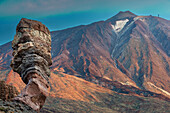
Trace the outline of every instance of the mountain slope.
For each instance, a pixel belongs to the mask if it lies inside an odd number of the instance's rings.
[[[89,25],[84,26],[80,26],[60,31],[52,32],[53,48],[54,58],[54,63],[52,68],[63,68],[66,73],[72,74],[86,79],[87,80],[92,81],[92,79],[97,79],[98,77],[102,77],[108,79],[112,81],[118,81],[125,84],[133,85],[133,86],[159,93],[162,93],[169,96],[170,89],[170,66],[169,68],[170,62],[169,54],[170,46],[170,38],[169,30],[170,22],[161,18],[150,16],[138,16],[132,13],[127,11],[128,12],[120,12],[113,17],[105,21],[96,22]]]
[[[150,98],[146,98],[134,96],[123,95],[112,93],[113,94],[101,93],[97,93],[96,96],[100,97],[100,101],[93,101],[87,102],[75,100],[69,100],[61,98],[50,98],[52,97],[47,98],[46,105],[42,108],[41,112],[44,113],[49,113],[53,112],[54,113],[63,112],[68,113],[72,112],[81,113],[81,112],[86,113],[92,112],[109,113],[123,113],[121,112],[128,113],[137,113],[135,112],[144,113],[148,113],[159,112],[157,113],[164,112],[170,112],[170,106],[169,102],[155,99]]]
[[[71,75],[65,74],[59,71],[56,74],[52,73],[51,74],[50,84],[51,88],[50,96],[47,98],[46,103],[43,107],[40,112],[43,113],[49,113],[53,112],[54,113],[63,112],[67,113],[68,112],[96,112],[107,113],[111,113],[130,112],[128,113],[137,112],[169,112],[170,110],[170,102],[162,100],[162,99],[137,96],[130,95],[124,94],[120,94],[92,83],[85,80]],[[12,107],[12,109],[16,107],[21,110],[27,109],[21,106],[22,105],[18,106],[14,103],[5,103],[1,101],[0,104],[2,104],[1,108],[0,110],[5,111],[9,110],[8,106]]]
[[[56,72],[61,71],[64,73],[76,76],[82,78],[86,80],[108,88],[110,82],[114,83],[117,82],[120,84],[125,85],[130,87],[132,86],[144,90],[148,90],[154,92],[163,94],[169,97],[170,87],[170,60],[169,56],[170,44],[170,33],[169,35],[170,28],[170,24],[169,20],[151,16],[138,16],[128,11],[126,12],[120,12],[116,15],[105,21],[96,22],[89,25],[84,25],[59,31],[55,31],[51,32],[52,40],[52,50],[53,64],[51,69]],[[9,66],[11,58],[12,49],[11,48],[11,42],[7,43],[7,44],[0,46],[0,77],[8,82],[11,80],[16,80],[16,78],[11,75],[10,67]],[[4,74],[7,75],[5,78]]]

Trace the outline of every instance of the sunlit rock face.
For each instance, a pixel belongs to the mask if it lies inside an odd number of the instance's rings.
[[[14,99],[18,100],[22,101],[30,106],[35,110],[39,110],[43,105],[48,94],[48,78],[50,75],[50,71],[49,67],[52,63],[51,56],[51,38],[50,33],[47,27],[40,22],[23,18],[19,23],[16,30],[16,34],[12,43],[13,53],[12,55],[14,56],[12,60],[11,65],[12,69],[20,75],[24,83],[28,84],[27,85],[18,97]]]

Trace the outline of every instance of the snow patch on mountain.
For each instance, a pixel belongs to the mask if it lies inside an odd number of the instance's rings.
[[[116,21],[116,24],[115,25],[111,25],[115,32],[117,33],[121,31],[129,20],[127,19],[123,20]]]
[[[150,82],[148,82],[146,83],[153,87],[157,89],[170,96],[170,93],[156,86],[152,83]]]
[[[134,84],[128,81],[125,82],[125,83],[118,81],[123,85],[129,85],[134,86]]]

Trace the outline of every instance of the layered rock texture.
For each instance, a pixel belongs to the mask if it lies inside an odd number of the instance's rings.
[[[12,60],[11,65],[12,69],[20,75],[23,81],[27,85],[24,89],[19,96],[15,97],[15,100],[19,100],[25,103],[31,107],[35,110],[39,110],[43,105],[47,95],[48,97],[48,77],[50,76],[50,72],[49,67],[52,63],[51,56],[51,38],[50,33],[47,27],[41,23],[37,21],[26,19],[23,18],[19,23],[16,30],[16,34],[12,43],[13,52],[12,55],[14,56]]]

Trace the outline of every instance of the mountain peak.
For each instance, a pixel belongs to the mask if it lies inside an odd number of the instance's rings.
[[[121,11],[117,14],[127,14],[137,16],[135,14],[129,11]]]
[[[133,13],[129,11],[121,11],[114,16],[107,20],[118,20],[128,18],[133,18],[137,16],[138,15],[136,15]]]

